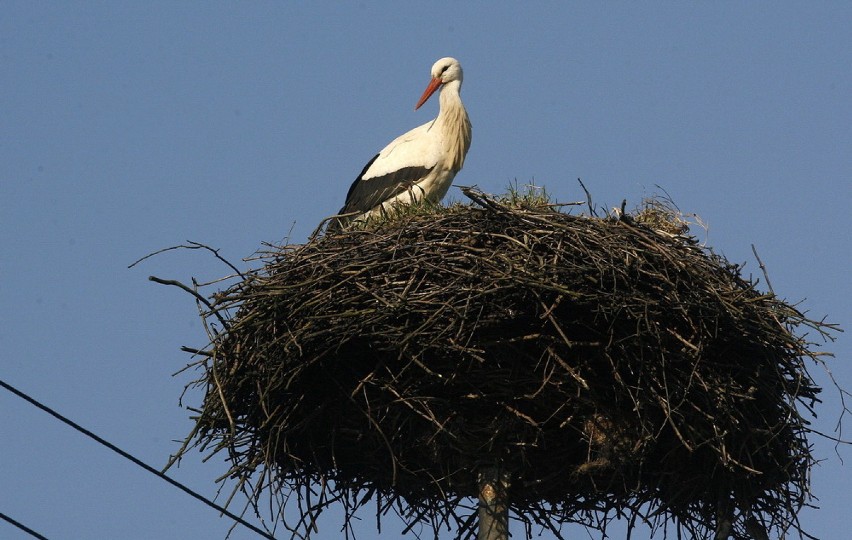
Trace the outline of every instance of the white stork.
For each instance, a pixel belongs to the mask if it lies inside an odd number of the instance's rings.
[[[416,111],[440,88],[439,113],[436,118],[396,138],[368,162],[347,193],[345,204],[338,214],[352,214],[332,221],[330,228],[335,229],[354,220],[363,221],[373,215],[386,212],[394,206],[426,201],[437,203],[445,196],[456,174],[462,167],[471,142],[471,124],[460,97],[463,74],[460,64],[455,58],[446,57],[436,61],[431,70],[431,81],[415,106]]]

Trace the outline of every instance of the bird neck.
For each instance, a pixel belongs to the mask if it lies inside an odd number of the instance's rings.
[[[460,108],[464,110],[460,95],[461,82],[457,81],[452,81],[442,85],[439,95],[439,114],[438,119],[443,120],[449,116],[452,116],[454,110]]]
[[[445,136],[444,144],[447,151],[447,168],[457,172],[462,168],[471,140],[471,125],[468,115],[460,97],[460,81],[452,81],[445,84],[441,89],[439,98],[440,106],[439,114],[436,121],[441,127]]]

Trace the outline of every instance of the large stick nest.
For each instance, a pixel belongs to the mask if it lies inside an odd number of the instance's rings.
[[[307,244],[277,247],[263,255],[263,266],[240,277],[237,283],[211,297],[203,312],[212,342],[202,353],[206,397],[187,445],[228,452],[229,476],[257,502],[266,493],[280,504],[297,495],[299,519],[284,521],[297,535],[310,534],[316,514],[332,503],[344,505],[347,517],[370,498],[378,499],[380,516],[393,508],[410,522],[455,528],[460,538],[473,535],[467,498],[477,494],[477,470],[497,466],[510,478],[509,505],[518,520],[557,532],[563,523],[577,522],[601,529],[617,514],[658,526],[670,522],[695,537],[707,537],[725,520],[736,519],[732,537],[744,539],[755,524],[779,534],[799,529],[795,514],[808,500],[812,458],[807,420],[819,392],[804,363],[816,357],[802,330],[825,334],[827,325],[809,320],[792,306],[756,288],[755,281],[680,229],[674,214],[657,204],[636,214],[602,218],[571,215],[534,199],[497,200],[467,189],[476,205],[413,213],[385,223],[313,238]]]

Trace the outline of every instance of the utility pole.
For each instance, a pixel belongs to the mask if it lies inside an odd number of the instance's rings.
[[[478,498],[478,520],[479,526],[477,540],[508,540],[508,506],[507,495],[510,481],[510,477],[497,466],[489,466],[480,468],[478,476],[479,491]]]

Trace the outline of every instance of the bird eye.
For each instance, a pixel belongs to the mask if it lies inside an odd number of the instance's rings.
[[[441,70],[441,74],[443,74],[449,67],[449,65],[444,66]]]

